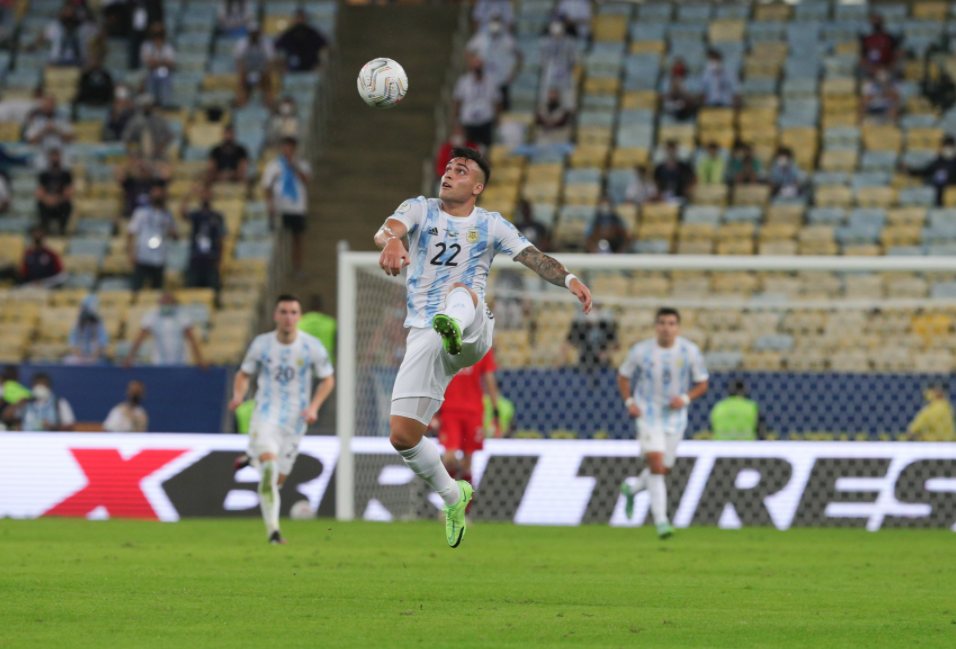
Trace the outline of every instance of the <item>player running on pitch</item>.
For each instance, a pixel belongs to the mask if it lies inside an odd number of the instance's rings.
[[[494,255],[501,253],[526,266],[554,285],[565,286],[582,302],[586,313],[592,309],[590,291],[558,261],[536,250],[502,215],[476,207],[475,203],[490,178],[490,167],[482,155],[473,149],[455,148],[441,183],[438,199],[417,198],[403,202],[375,235],[375,243],[382,248],[380,266],[389,274],[397,277],[405,266],[410,266],[407,281],[407,317],[404,325],[410,328],[404,358],[393,389],[390,423],[392,444],[412,470],[443,498],[447,541],[451,547],[458,547],[466,531],[465,511],[474,491],[468,482],[454,480],[443,465],[437,447],[423,437],[428,423],[438,410],[450,380],[459,370],[476,364],[491,349],[494,318],[484,303],[485,283]],[[408,234],[410,248],[406,249],[401,238]]]
[[[674,533],[667,517],[667,499],[665,478],[676,461],[676,449],[683,436],[688,420],[687,407],[694,400],[705,394],[708,388],[708,373],[698,346],[680,335],[680,315],[676,309],[660,308],[655,315],[655,337],[635,344],[620,368],[617,380],[619,391],[631,417],[636,419],[637,436],[646,465],[639,477],[627,479],[619,488],[626,499],[625,512],[628,519],[633,516],[635,495],[646,488],[650,493],[651,512],[660,538],[667,538]],[[632,394],[631,379],[637,371],[639,375]]]
[[[237,460],[237,469],[248,463],[259,469],[261,477],[258,489],[260,504],[270,544],[286,544],[279,530],[280,495],[279,490],[291,471],[298,453],[299,445],[308,425],[315,422],[320,408],[334,387],[334,371],[327,351],[318,339],[296,328],[302,314],[300,301],[292,295],[279,295],[274,312],[275,330],[258,336],[253,341],[235,377],[233,395],[228,407],[233,411],[242,404],[248,389],[250,377],[258,371],[255,405],[249,429],[248,461]],[[313,373],[322,381],[310,399]]]

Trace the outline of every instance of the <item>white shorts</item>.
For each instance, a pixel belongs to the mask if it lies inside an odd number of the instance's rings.
[[[664,466],[671,469],[674,465],[676,460],[676,450],[684,435],[676,433],[666,433],[660,425],[650,425],[639,417],[636,422],[637,432],[642,456],[654,452],[664,454]]]
[[[444,399],[444,394],[451,380],[461,369],[475,365],[488,353],[492,346],[494,317],[482,301],[477,305],[475,319],[463,333],[463,347],[460,354],[453,356],[445,353],[441,337],[431,328],[412,328],[408,334],[405,355],[395,380],[392,396],[392,414],[415,419],[427,426]],[[418,406],[423,398],[434,402]]]
[[[250,422],[248,452],[253,465],[258,468],[260,457],[267,452],[276,455],[279,473],[283,475],[290,475],[296,458],[297,458],[299,445],[305,432],[305,427],[293,428],[278,425],[268,421],[261,422],[254,416]]]

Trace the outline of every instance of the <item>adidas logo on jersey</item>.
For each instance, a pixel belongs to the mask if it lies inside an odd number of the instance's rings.
[[[433,227],[429,229],[428,228],[427,234],[430,235],[436,236],[438,235],[438,231],[437,227]]]

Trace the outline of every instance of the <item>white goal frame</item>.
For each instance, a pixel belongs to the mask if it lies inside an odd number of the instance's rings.
[[[556,253],[555,257],[573,271],[641,270],[646,271],[696,270],[707,271],[788,271],[875,272],[956,272],[956,257],[910,256],[870,256],[866,257],[812,256],[650,255],[641,254],[605,255],[573,253]],[[337,338],[336,397],[337,413],[336,430],[339,441],[339,454],[336,470],[336,517],[342,521],[354,520],[355,465],[351,444],[355,426],[356,388],[356,336],[357,310],[354,298],[357,290],[357,274],[360,269],[380,272],[378,252],[351,252],[343,241],[339,246],[337,289]],[[953,304],[953,299],[938,303]]]

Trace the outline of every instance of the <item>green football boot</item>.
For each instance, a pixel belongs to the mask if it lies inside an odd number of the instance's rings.
[[[668,521],[665,521],[657,525],[657,531],[659,538],[664,539],[670,538],[674,533],[674,529]]]
[[[625,482],[620,485],[620,492],[626,497],[625,508],[625,514],[628,520],[632,519],[634,512],[635,495],[631,490],[628,484]]]
[[[447,541],[450,547],[455,548],[459,546],[466,532],[467,526],[465,515],[467,507],[473,496],[473,487],[466,481],[459,480],[457,483],[461,489],[462,494],[460,499],[457,504],[450,506],[446,505],[443,509],[445,520]]]
[[[442,339],[445,352],[453,356],[461,353],[463,344],[462,341],[462,333],[459,324],[452,318],[443,314],[439,314],[434,317],[432,327],[439,335]]]

